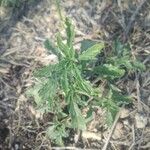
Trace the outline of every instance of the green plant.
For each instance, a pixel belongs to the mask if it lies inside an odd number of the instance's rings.
[[[27,1],[31,2],[35,0],[0,0],[0,6],[9,7],[20,7],[23,2]]]
[[[91,41],[83,41],[82,44],[80,54],[75,50],[73,46],[74,37],[75,37],[74,27],[71,22],[67,17],[65,21],[66,36],[67,38],[65,43],[61,35],[61,33],[57,34],[57,45],[56,45],[48,40],[45,41],[45,46],[50,53],[54,53],[58,58],[59,62],[56,64],[51,64],[44,67],[34,72],[36,79],[36,83],[32,88],[28,90],[27,94],[33,97],[37,105],[37,108],[44,112],[51,112],[53,115],[52,121],[50,126],[47,130],[47,135],[56,143],[63,146],[63,138],[68,136],[66,128],[71,128],[85,130],[86,128],[86,123],[92,119],[92,112],[94,106],[98,106],[102,107],[107,110],[106,116],[106,121],[110,126],[113,121],[120,105],[124,103],[129,103],[130,97],[123,95],[121,91],[115,85],[114,81],[122,77],[125,73],[126,68],[129,69],[135,68],[131,62],[132,67],[127,63],[129,54],[124,52],[126,54],[122,56],[127,59],[123,60],[119,56],[120,52],[117,56],[112,53],[110,57],[106,59],[105,63],[97,66],[96,64],[97,60],[97,55],[101,53],[105,46],[103,42],[99,43]],[[94,76],[100,80],[105,80],[106,84],[103,91],[98,84],[94,84],[93,80],[89,79]],[[86,116],[82,115],[83,108],[88,107],[89,109]],[[126,63],[119,63],[123,61]]]
[[[113,49],[111,56],[112,55],[108,60],[107,58],[107,62],[113,64],[114,66],[118,66],[118,67],[126,69],[128,71],[133,72],[137,70],[139,71],[141,70],[145,70],[145,68],[144,64],[143,64],[138,60],[134,57],[132,56],[131,47],[127,42],[127,44],[123,44],[118,40],[117,40],[114,42]]]
[[[19,5],[20,1],[21,0],[0,0],[0,5],[5,6],[10,6],[14,7]]]

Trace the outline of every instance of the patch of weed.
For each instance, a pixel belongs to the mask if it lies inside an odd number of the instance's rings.
[[[97,55],[101,53],[105,47],[105,43],[101,42],[85,41],[81,42],[82,44],[80,53],[75,50],[73,40],[74,42],[75,34],[74,27],[71,22],[70,19],[66,18],[65,22],[66,38],[66,42],[64,42],[61,34],[59,32],[57,35],[56,45],[48,40],[45,41],[45,46],[50,53],[57,55],[59,62],[56,64],[50,64],[34,72],[37,81],[33,87],[28,90],[27,95],[34,97],[35,103],[36,101],[37,108],[43,112],[51,112],[55,115],[47,130],[47,134],[55,143],[59,145],[63,145],[63,138],[67,137],[68,135],[66,128],[71,128],[75,129],[86,130],[86,123],[92,119],[92,115],[93,107],[96,106],[101,107],[107,110],[106,117],[107,124],[111,125],[113,121],[120,106],[124,103],[129,103],[131,99],[128,95],[123,95],[121,90],[115,85],[115,81],[121,78],[128,71],[140,69],[144,69],[144,65],[136,60],[131,59],[131,55],[130,48],[121,44],[119,41],[115,42],[113,51],[109,57],[100,65],[95,65],[97,61]],[[93,83],[93,81],[89,80],[93,76],[102,81],[107,81],[103,91],[100,86]],[[83,115],[82,111],[85,107],[89,109],[87,115]]]

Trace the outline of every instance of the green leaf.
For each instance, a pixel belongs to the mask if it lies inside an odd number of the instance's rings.
[[[122,53],[124,46],[119,40],[115,40],[113,47],[114,49],[114,54],[118,56],[119,58],[122,54]]]
[[[112,79],[118,78],[123,76],[125,72],[125,70],[124,69],[120,69],[118,66],[114,66],[110,64],[106,64],[99,66],[95,67],[93,71],[94,73],[99,75],[105,78]]]
[[[72,125],[73,128],[82,129],[80,130],[85,130],[86,128],[86,124],[85,119],[84,119],[78,106],[75,102],[71,101],[70,104],[70,110],[69,110],[71,115]]]
[[[111,112],[107,110],[106,114],[105,118],[106,116],[106,122],[109,127],[113,124],[114,119]]]
[[[57,43],[58,47],[62,53],[66,58],[70,58],[70,55],[69,50],[70,50],[67,44],[64,44],[62,39],[59,33],[57,36]]]
[[[72,24],[70,19],[68,18],[67,17],[65,23],[67,27],[66,28],[67,40],[67,44],[71,49],[73,47],[73,43],[75,35],[74,28],[74,26]]]
[[[105,118],[106,116],[106,122],[108,126],[111,126],[112,125],[114,120],[110,111],[107,111],[106,114]]]
[[[93,109],[91,108],[90,107],[87,113],[86,119],[86,123],[90,122],[91,121],[94,119],[93,113]]]
[[[69,92],[69,83],[68,76],[66,68],[65,67],[62,75],[60,83],[61,81],[61,85],[62,89],[63,90],[65,94]]]
[[[45,66],[43,67],[34,71],[34,76],[39,78],[46,77],[50,77],[52,72],[53,72],[54,68],[58,65],[57,64],[53,65],[49,64],[51,65]]]
[[[84,90],[90,95],[92,96],[94,92],[94,88],[93,88],[91,83],[89,82],[91,81],[88,81],[84,80],[83,83]]]
[[[128,56],[126,55],[130,56],[132,54],[130,52],[131,48],[130,50],[130,45],[129,44],[125,44],[121,43],[118,39],[116,40],[115,40],[113,48],[114,48],[114,55],[117,55],[118,58],[120,58],[124,56]]]
[[[120,58],[115,58],[114,61],[115,63],[113,64],[120,67],[123,66],[128,70],[131,70],[133,67],[131,63],[131,59],[130,61],[131,58],[128,56],[124,56]]]
[[[49,51],[58,56],[59,51],[54,45],[52,42],[49,42],[51,41],[47,39],[44,43],[45,48]]]
[[[110,99],[108,98],[105,99],[105,97],[103,103],[103,108],[107,109],[106,110],[106,122],[110,127],[115,119],[117,113],[119,109],[119,108],[115,102],[111,99],[111,96]]]
[[[133,63],[133,65],[134,69],[138,69],[142,71],[144,71],[146,68],[144,64],[142,62],[135,60]]]
[[[124,95],[123,96],[120,92],[113,90],[112,91],[112,100],[118,105],[126,103],[127,104],[131,102],[131,97]]]
[[[93,88],[90,82],[85,80],[85,79],[82,78],[81,71],[76,67],[74,67],[75,72],[76,84],[75,82],[76,88],[76,89],[81,90],[83,92],[85,92],[89,94],[90,95],[92,95],[93,91]]]
[[[81,41],[81,52],[82,52],[95,45],[96,44],[98,43],[95,41],[90,40],[86,39],[86,40]]]
[[[53,98],[56,94],[57,90],[57,84],[58,86],[57,79],[52,78],[54,79],[50,78],[46,80],[46,78],[44,82],[43,80],[42,87],[39,91],[39,93],[44,101],[45,98],[45,100],[49,100]]]
[[[39,108],[40,107],[43,106],[44,101],[42,100],[38,92],[39,92],[40,88],[41,88],[41,84],[39,83],[40,84],[36,83],[36,85],[28,89],[26,92],[27,97],[33,97],[35,102]]]
[[[68,136],[68,133],[66,132],[65,125],[57,123],[55,123],[55,124],[49,127],[48,126],[47,132],[46,132],[48,137],[57,144],[61,146],[63,146],[64,145],[63,140],[63,138]]]
[[[96,44],[93,46],[89,48],[85,51],[82,52],[79,56],[79,60],[90,60],[95,59],[96,55],[99,54],[104,47],[104,43],[100,43]]]

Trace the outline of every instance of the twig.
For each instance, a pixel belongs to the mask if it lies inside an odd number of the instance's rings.
[[[133,142],[129,148],[129,150],[131,150],[134,146],[136,142],[135,141],[135,129],[133,124],[132,127],[132,132]]]
[[[118,19],[120,23],[124,30],[126,28],[125,19],[124,13],[123,12],[123,8],[121,2],[121,0],[116,1],[118,2],[118,6],[120,7],[121,13],[121,21]]]
[[[143,149],[148,149],[150,147],[150,143],[148,143],[145,145],[140,147]]]
[[[139,80],[139,76],[136,72],[136,86],[137,96],[138,106],[138,110],[139,112],[142,108],[141,103],[141,98],[140,87]]]
[[[131,17],[129,22],[126,28],[125,33],[126,39],[130,31],[134,21],[135,21],[135,19],[142,7],[145,3],[147,0],[143,0],[137,8],[136,10]]]
[[[129,146],[131,144],[127,141],[116,141],[110,140],[110,143],[112,143],[116,145],[120,145]]]
[[[142,136],[141,134],[140,140],[138,144],[138,150],[142,149],[141,148],[142,140],[143,142],[144,133],[145,127],[142,131]]]
[[[52,150],[83,150],[83,149],[75,147],[51,147]],[[88,150],[92,150],[90,149],[85,149]],[[93,148],[93,150],[94,150],[94,149]]]
[[[115,120],[113,124],[110,132],[104,146],[103,146],[102,150],[107,150],[107,147],[110,141],[110,139],[113,133],[117,123],[120,116],[121,110],[124,106],[122,106],[116,116]]]

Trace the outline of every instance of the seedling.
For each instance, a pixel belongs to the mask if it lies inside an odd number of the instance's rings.
[[[65,21],[66,39],[66,43],[59,32],[56,37],[56,45],[48,40],[46,40],[44,44],[48,52],[55,54],[58,58],[59,62],[56,64],[50,64],[34,72],[37,81],[33,87],[27,91],[28,95],[34,97],[36,104],[38,109],[45,113],[46,112],[50,112],[54,115],[50,123],[51,124],[47,130],[47,134],[55,143],[59,145],[63,145],[63,138],[68,136],[66,128],[71,128],[81,130],[86,130],[86,123],[92,119],[92,115],[93,107],[96,106],[101,107],[107,110],[106,117],[107,124],[111,125],[114,119],[120,105],[124,103],[129,103],[130,97],[123,95],[121,91],[115,85],[114,80],[121,78],[125,74],[126,70],[134,69],[135,67],[133,61],[131,63],[130,57],[130,53],[120,47],[121,53],[117,48],[107,60],[107,57],[105,63],[98,66],[96,64],[97,59],[97,55],[101,53],[105,47],[105,44],[102,42],[97,42],[87,41],[82,42],[80,53],[74,49],[74,43],[75,34],[74,27],[71,22],[67,17]],[[106,84],[104,92],[99,85],[94,84],[92,80],[89,79],[93,76],[102,80],[106,80]],[[83,108],[87,107],[89,110],[86,115],[82,115]]]

